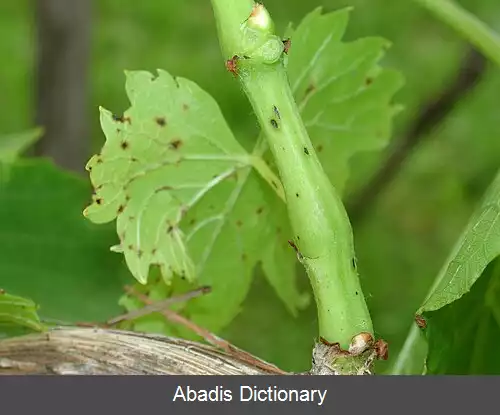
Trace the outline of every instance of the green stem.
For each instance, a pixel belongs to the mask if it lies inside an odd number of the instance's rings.
[[[251,162],[252,166],[260,175],[270,186],[274,190],[277,195],[282,201],[286,202],[286,200],[283,187],[280,180],[268,165],[262,158],[262,156],[268,147],[265,138],[261,132],[258,138],[251,157]]]
[[[360,285],[355,265],[353,240],[351,226],[342,202],[322,168],[301,118],[290,88],[284,64],[284,57],[281,40],[274,35],[269,16],[263,7],[251,20],[247,20],[255,5],[252,0],[212,0],[223,52],[227,60],[238,55],[237,68],[238,78],[254,110],[274,156],[284,190],[288,212],[300,258],[309,276],[317,304],[320,336],[330,342],[338,342],[343,349],[348,347],[352,337],[362,332],[373,334],[372,323]]]
[[[449,0],[415,0],[453,28],[460,33],[472,44],[480,50],[490,59],[500,65],[500,36],[496,33],[483,22],[457,4]]]

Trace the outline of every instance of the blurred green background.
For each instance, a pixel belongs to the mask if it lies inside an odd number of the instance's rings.
[[[488,63],[477,84],[454,103],[452,111],[430,131],[409,154],[394,179],[353,221],[359,269],[377,334],[390,343],[390,357],[395,358],[413,321],[413,315],[499,165],[500,145],[499,97],[500,71]],[[107,250],[114,240],[112,228],[94,227],[78,216],[90,195],[87,185],[74,174],[60,177],[56,168],[46,166],[43,177],[29,161],[14,166],[0,196],[0,286],[16,294],[29,296],[41,305],[41,315],[71,320],[104,319],[120,312],[117,302],[123,282],[133,282],[119,257]],[[88,90],[88,121],[93,149],[98,149],[103,141],[98,118],[99,104],[118,113],[127,108],[123,70],[163,68],[176,75],[191,79],[214,96],[237,137],[253,137],[259,128],[241,89],[225,70],[221,57],[210,2],[206,0],[166,1],[99,0],[93,2]],[[393,141],[402,140],[424,105],[436,99],[454,80],[469,46],[454,32],[409,0],[290,1],[266,0],[266,5],[274,18],[279,32],[283,33],[288,22],[298,23],[305,14],[319,5],[330,11],[344,6],[355,6],[348,29],[347,40],[374,35],[386,37],[393,43],[382,64],[401,70],[407,82],[395,99],[405,108],[395,119]],[[251,352],[291,370],[303,370],[309,366],[310,348],[317,329],[314,305],[293,319],[265,281],[258,277],[242,312],[222,335]],[[35,14],[32,0],[0,3],[0,135],[34,128]],[[379,168],[387,152],[358,155],[353,161],[346,199],[360,189]],[[461,4],[495,29],[500,29],[500,3],[496,0],[461,0]],[[60,252],[53,256],[37,247],[41,242],[49,252]],[[77,260],[83,249],[88,260]]]

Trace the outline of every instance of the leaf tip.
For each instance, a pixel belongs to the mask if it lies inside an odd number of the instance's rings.
[[[139,283],[143,285],[145,285],[147,284],[148,276],[147,274],[145,275],[140,272],[141,273],[134,274],[134,276]]]

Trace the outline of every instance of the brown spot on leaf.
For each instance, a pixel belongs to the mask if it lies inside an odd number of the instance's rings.
[[[157,250],[156,248],[153,248],[151,252],[152,255],[154,256],[156,254]]]
[[[264,208],[265,207],[259,207],[256,211],[257,214],[259,215],[263,212]]]
[[[166,121],[165,117],[156,117],[155,120],[157,124],[161,127],[164,127],[166,125]]]
[[[307,147],[303,147],[305,148],[303,150],[306,155],[309,155],[309,151],[308,151]]]
[[[101,164],[103,161],[101,157],[98,157],[96,160],[96,162],[97,164]]]
[[[273,180],[271,183],[273,187],[278,188],[278,187],[277,183]]]
[[[246,261],[247,259],[248,258],[246,253],[242,253],[241,258],[243,261]]]
[[[299,198],[299,193],[296,193],[296,197]]]
[[[172,233],[172,232],[174,228],[172,225],[169,225],[167,229],[167,233],[170,233],[168,234]]]
[[[365,85],[369,86],[370,85],[373,83],[373,78],[371,77],[367,77],[365,80]]]
[[[131,215],[127,218],[131,221],[135,220],[135,216]]]
[[[323,145],[321,144],[320,143],[317,147],[317,151],[320,152],[323,150]]]
[[[276,129],[278,129],[278,124],[276,120],[275,119],[271,119],[270,122],[272,127]]]
[[[143,255],[143,251],[139,249],[137,252],[138,258],[141,258]]]
[[[101,198],[97,198],[96,197],[95,202],[97,205],[101,205],[103,203],[103,199]]]
[[[131,156],[130,161],[134,162],[138,162],[139,161],[136,157],[132,157]]]
[[[180,139],[176,138],[177,139],[173,139],[169,144],[170,149],[175,150],[177,150],[182,145],[182,141]]]
[[[236,222],[236,226],[239,227],[240,227],[244,224],[243,223],[241,220],[237,220]]]
[[[125,141],[122,141],[120,145],[123,150],[124,150],[128,149],[129,145],[129,143],[128,142],[124,140]]]
[[[130,117],[120,116],[113,114],[112,116],[113,120],[119,122],[123,123],[128,122],[130,125],[131,123],[131,119]]]
[[[183,111],[187,111],[189,110],[189,106],[188,105],[184,103],[182,106]]]
[[[191,225],[195,225],[193,224],[197,221],[194,219],[195,218],[191,219],[189,223]]]
[[[128,250],[131,250],[131,252],[134,248],[132,244],[128,245],[127,249],[128,247]]]
[[[125,201],[128,201],[126,202],[130,201],[131,198],[129,194],[126,194],[125,197]]]
[[[0,295],[5,294],[5,290],[4,289],[0,289]]]
[[[117,210],[117,214],[120,214],[124,211],[125,207],[124,205],[120,205]]]

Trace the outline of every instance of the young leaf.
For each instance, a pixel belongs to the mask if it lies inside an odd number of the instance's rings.
[[[194,83],[180,78],[175,79],[165,71],[160,71],[157,78],[146,72],[127,72],[126,88],[132,105],[123,116],[117,117],[105,110],[101,110],[101,122],[107,140],[100,154],[93,157],[87,165],[95,190],[94,201],[84,212],[92,222],[103,223],[116,219],[120,248],[134,277],[142,284],[146,283],[152,265],[159,268],[165,282],[169,284],[175,275],[212,288],[211,293],[189,303],[182,312],[196,322],[214,331],[229,323],[238,312],[250,286],[252,273],[256,263],[270,255],[267,250],[276,240],[269,235],[277,232],[276,217],[272,218],[269,207],[276,197],[267,185],[252,168],[252,159],[234,138],[214,100]],[[282,298],[286,299],[291,309],[295,310],[300,299],[294,286],[294,274],[277,276],[277,268],[268,272],[275,286],[287,284],[292,288],[283,290]],[[176,282],[171,295],[181,290]],[[290,257],[293,262],[293,253],[289,250]]]
[[[17,328],[23,328],[37,331],[41,331],[45,330],[45,326],[41,323],[37,313],[37,305],[31,300],[9,294],[2,290],[0,290],[0,333],[9,333]]]
[[[379,149],[387,145],[391,132],[391,120],[398,108],[390,104],[393,96],[403,83],[402,77],[397,71],[379,68],[378,64],[390,42],[380,38],[364,38],[348,43],[341,41],[348,22],[350,8],[322,15],[319,7],[306,16],[291,36],[291,44],[287,66],[290,82],[305,125],[308,130],[311,140],[330,179],[338,191],[342,192],[348,176],[348,162],[351,156],[357,152]]]
[[[500,172],[487,192],[482,204],[475,213],[437,279],[427,298],[417,312],[426,320],[426,334],[429,344],[427,368],[430,373],[500,373],[500,361],[494,352],[496,343],[500,338],[500,303],[499,288],[500,274],[498,266],[491,266],[485,271],[488,265],[500,255]]]

